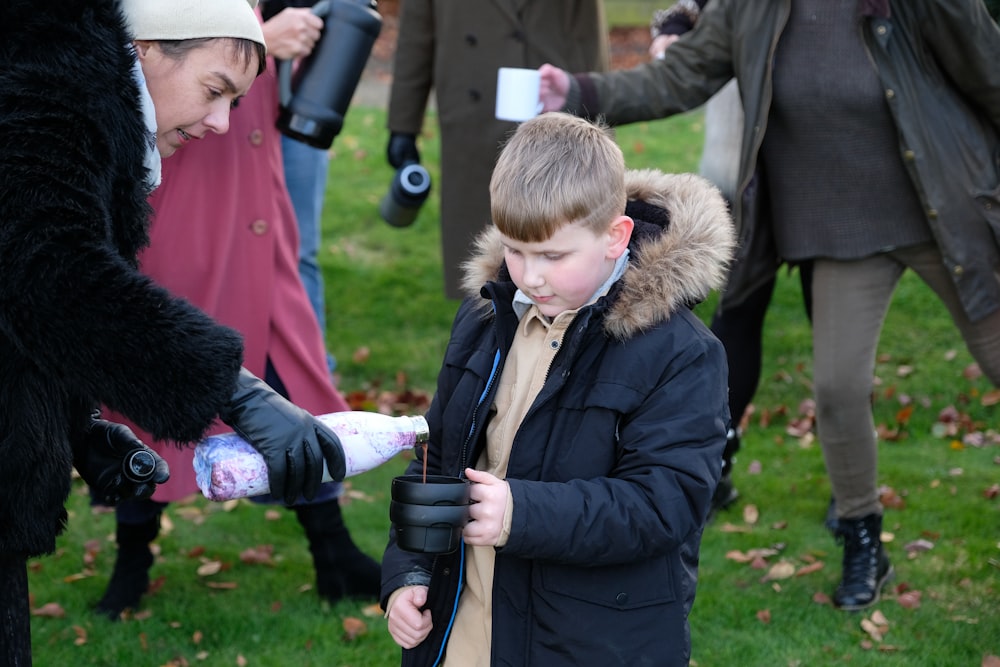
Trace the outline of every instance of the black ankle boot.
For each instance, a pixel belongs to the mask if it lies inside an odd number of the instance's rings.
[[[96,613],[115,621],[119,620],[123,612],[127,609],[137,610],[142,597],[149,587],[149,570],[153,562],[153,555],[148,545],[158,536],[160,519],[158,513],[155,518],[140,524],[118,524],[116,530],[118,551],[112,575],[105,593],[95,608]]]
[[[836,607],[845,610],[857,610],[865,608],[878,601],[882,587],[894,574],[893,569],[884,551],[880,538],[882,519],[881,515],[873,513],[862,518],[854,519],[843,518],[838,520],[834,534],[844,547],[842,580],[834,593],[833,602]]]
[[[738,499],[739,495],[733,484],[732,477],[732,470],[735,459],[735,454],[740,450],[740,437],[737,430],[730,428],[727,434],[727,440],[723,454],[722,467],[722,473],[711,503],[710,517],[720,510],[728,508]]]
[[[343,520],[339,503],[337,499],[327,502],[293,507],[297,516],[306,533],[316,572],[317,593],[332,604],[345,597],[378,599],[381,580],[381,567],[376,561],[364,553],[355,545]]]

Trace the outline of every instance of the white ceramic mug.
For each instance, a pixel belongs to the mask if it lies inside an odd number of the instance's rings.
[[[540,113],[543,105],[540,99],[540,75],[537,69],[530,69],[501,67],[498,71],[495,115],[497,119],[512,121],[524,121],[534,117]]]

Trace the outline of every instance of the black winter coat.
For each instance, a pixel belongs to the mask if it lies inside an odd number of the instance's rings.
[[[242,357],[242,341],[236,332],[218,325],[189,303],[173,297],[137,271],[135,257],[147,240],[146,175],[143,162],[147,144],[128,36],[116,0],[5,0],[0,5],[0,553],[35,555],[51,551],[66,520],[64,505],[71,483],[72,444],[94,408],[102,403],[126,415],[158,438],[191,441],[200,437],[233,392]]]
[[[690,649],[687,616],[694,598],[701,533],[718,477],[729,417],[725,355],[722,346],[687,306],[720,285],[733,248],[733,232],[722,196],[699,176],[637,172],[629,174],[630,213],[636,221],[628,269],[605,298],[581,309],[566,335],[545,383],[515,435],[507,476],[513,498],[512,528],[507,544],[496,551],[491,665],[545,667],[687,665]],[[486,422],[496,383],[519,322],[510,304],[516,290],[507,273],[496,228],[482,233],[466,284],[475,294],[459,307],[428,418],[430,429],[428,472],[458,475],[476,461],[485,443]],[[383,560],[383,598],[404,585],[427,584],[434,627],[429,638],[413,650],[403,650],[403,665],[435,665],[461,585],[463,551],[435,558],[397,549],[393,532]],[[421,471],[421,455],[406,472]]]

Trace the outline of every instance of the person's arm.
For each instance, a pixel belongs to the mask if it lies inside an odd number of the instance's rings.
[[[936,0],[929,3],[931,10],[925,22],[924,36],[937,61],[955,86],[978,108],[987,114],[996,129],[1000,132],[1000,69],[995,64],[1000,61],[1000,30],[992,20],[982,0]]]
[[[423,125],[427,104],[434,84],[435,60],[435,40],[434,2],[430,0],[407,0],[400,4],[399,29],[393,63],[393,75],[388,106],[387,126],[390,132],[418,136]]]
[[[721,10],[713,11],[720,3],[713,3],[700,17],[699,28],[671,46],[664,59],[643,64],[631,69],[599,73],[595,72],[571,74],[547,64],[539,69],[542,76],[541,95],[543,111],[562,110],[589,118],[603,117],[611,126],[662,118],[695,108],[702,104],[734,76],[734,65],[731,44],[733,37],[729,17]]]

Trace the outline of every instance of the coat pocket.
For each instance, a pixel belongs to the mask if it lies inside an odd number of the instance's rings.
[[[549,564],[542,564],[539,568],[540,587],[548,593],[612,609],[626,610],[674,602],[677,598],[671,564],[667,558],[657,558],[641,562],[599,567],[583,567]]]

